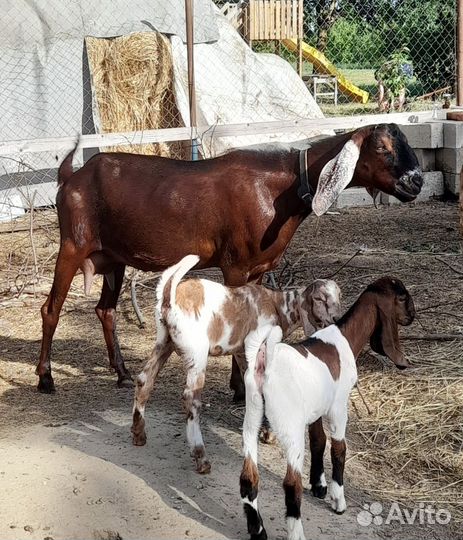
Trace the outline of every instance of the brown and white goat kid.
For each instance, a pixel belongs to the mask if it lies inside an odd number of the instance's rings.
[[[340,292],[336,282],[329,280],[317,280],[308,288],[284,292],[271,291],[262,286],[252,285],[230,288],[206,279],[189,279],[180,281],[186,273],[198,263],[199,257],[195,255],[188,255],[175,265],[164,272],[157,288],[156,322],[157,330],[156,344],[152,354],[136,382],[132,431],[134,445],[144,445],[146,441],[144,414],[145,406],[160,370],[174,349],[182,356],[187,372],[187,380],[183,398],[187,415],[187,439],[199,473],[209,473],[211,464],[207,460],[199,422],[199,413],[201,405],[201,392],[205,382],[205,374],[208,356],[246,352],[246,344],[261,326],[272,327],[280,324],[285,336],[289,336],[296,328],[303,326],[306,335],[310,335],[314,328],[321,328],[333,322],[339,314],[340,302]]]
[[[310,477],[313,495],[323,499],[327,490],[323,466],[323,457],[326,440],[321,419],[327,420],[331,437],[332,480],[330,488],[333,509],[339,514],[346,510],[343,483],[343,475],[346,451],[345,434],[348,415],[348,399],[357,379],[356,359],[368,340],[374,352],[388,356],[400,369],[409,366],[401,351],[397,325],[410,325],[414,318],[415,311],[412,299],[399,279],[384,277],[369,285],[348,312],[336,323],[318,331],[309,338],[295,345],[280,343],[282,333],[280,328],[261,327],[248,344],[248,369],[245,376],[246,394],[246,408],[243,431],[244,463],[240,479],[240,489],[251,540],[265,540],[267,536],[257,505],[258,485],[257,457],[258,435],[263,416],[263,397],[265,401],[265,413],[287,456],[287,471],[284,481],[288,540],[304,540],[300,509],[303,488],[301,474],[304,460],[305,428],[310,425],[311,470]]]

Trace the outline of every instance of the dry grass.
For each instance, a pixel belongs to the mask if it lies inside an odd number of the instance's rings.
[[[366,285],[381,275],[392,274],[402,279],[414,298],[419,321],[400,331],[406,356],[414,365],[413,369],[398,371],[388,360],[366,353],[359,360],[360,389],[371,413],[367,409],[357,391],[353,392],[348,432],[349,454],[346,470],[347,494],[370,500],[398,501],[410,508],[424,501],[449,510],[454,522],[463,521],[463,339],[452,342],[407,340],[407,335],[438,333],[463,334],[463,258],[459,244],[457,204],[431,203],[425,205],[371,209],[354,209],[320,219],[310,218],[301,226],[288,251],[289,260],[297,263],[294,273],[295,284],[305,283],[313,277],[327,277],[334,272],[343,292],[345,306],[351,305]],[[91,385],[93,399],[102,405],[117,404],[118,397],[108,390],[114,379],[106,370],[101,332],[90,314],[98,294],[96,285],[91,300],[82,298],[82,281],[77,279],[59,327],[66,338],[55,344],[56,368],[65,361],[65,370],[57,374],[58,387],[69,386],[69,414],[80,419],[88,409],[70,383],[78,377],[91,372],[87,384]],[[0,235],[0,272],[3,296],[0,303],[23,301],[21,324],[28,328],[36,328],[34,335],[38,339],[40,324],[38,310],[50,285],[56,246],[52,231],[45,226],[35,238],[41,279],[34,298],[31,294],[18,297],[18,288],[5,289],[6,275],[10,275],[10,285],[15,271],[31,263],[28,231]],[[227,381],[229,361],[209,365],[207,398],[212,405],[206,414],[210,419],[239,427],[241,412],[231,406]],[[133,373],[140,368],[152,345],[152,321],[144,335],[137,329],[129,298],[125,294],[120,305],[120,338]],[[8,325],[10,338],[7,353],[3,353],[2,371],[5,381],[17,381],[19,365],[26,386],[31,384],[33,366],[18,364],[16,359],[27,355],[31,345],[22,342],[17,319],[20,312],[14,309],[3,311],[3,322]],[[159,392],[163,403],[176,402],[182,388],[180,363],[173,362],[166,368]],[[147,318],[152,313],[153,291],[139,288],[139,300]],[[16,420],[15,405],[6,409],[5,425]],[[42,411],[31,411],[29,418],[43,423]],[[25,392],[23,405],[26,409],[31,396]],[[86,340],[76,341],[75,335],[85,336]],[[61,417],[65,413],[61,410],[53,414]],[[266,449],[262,453],[262,464],[266,458]]]
[[[110,39],[86,37],[86,43],[101,125],[102,132],[121,132],[184,126],[176,105],[173,89],[173,66],[170,42],[162,34],[155,32],[146,32]],[[161,143],[130,146],[111,147],[110,151],[132,152],[181,158],[185,156],[181,143]]]
[[[371,358],[364,362],[360,370],[360,396],[357,390],[353,393],[349,432],[356,442],[354,448],[363,450],[354,452],[348,465],[349,475],[357,478],[367,491],[391,502],[397,501],[407,505],[423,502],[439,507],[451,508],[453,521],[463,521],[463,342],[459,340],[453,342],[431,343],[420,350],[419,344],[408,357],[415,367],[402,373],[376,359],[376,369],[371,368]],[[362,395],[368,406],[369,412],[362,399]],[[377,372],[380,363],[381,374]]]

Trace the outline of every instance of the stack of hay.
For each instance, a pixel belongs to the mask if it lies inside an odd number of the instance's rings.
[[[145,32],[111,39],[87,38],[86,42],[88,57],[99,113],[101,132],[119,132],[176,127],[183,127],[182,121],[176,105],[173,89],[173,68],[170,42],[163,35],[156,32]],[[179,158],[186,158],[181,142],[138,145],[124,145],[107,149],[111,151],[131,152]]]
[[[415,353],[407,356],[414,364],[413,368],[400,372],[392,365],[385,363],[380,371],[371,356],[365,363],[360,363],[360,380],[361,392],[370,410],[366,409],[360,395],[354,391],[352,396],[353,412],[350,416],[349,429],[350,438],[354,438],[349,465],[346,469],[354,482],[378,500],[403,503],[407,507],[416,506],[420,503],[431,504],[436,508],[445,508],[451,512],[453,522],[463,522],[463,342],[457,341],[446,343],[422,344]]]

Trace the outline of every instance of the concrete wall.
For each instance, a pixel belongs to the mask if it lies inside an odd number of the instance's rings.
[[[424,172],[424,186],[416,201],[420,203],[445,194],[459,196],[460,180],[460,173],[463,163],[463,122],[444,120],[437,120],[423,123],[404,125],[400,126],[407,137],[409,143],[416,153],[419,162]],[[352,206],[365,206],[374,204],[372,199],[364,188],[350,188],[342,193],[336,204],[337,209]],[[382,194],[376,204],[393,204],[400,203],[394,197]]]

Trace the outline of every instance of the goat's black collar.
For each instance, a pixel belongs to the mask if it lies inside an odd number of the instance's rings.
[[[311,147],[309,147],[301,151],[299,155],[300,175],[300,184],[298,188],[298,195],[302,200],[306,206],[311,207],[312,202],[314,195],[313,190],[309,182],[309,178],[308,165],[307,155]]]

